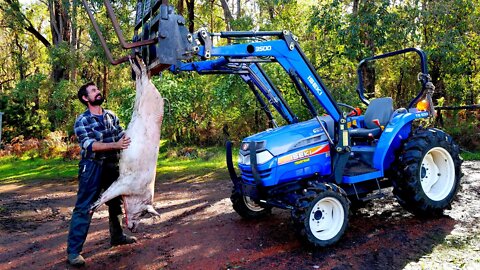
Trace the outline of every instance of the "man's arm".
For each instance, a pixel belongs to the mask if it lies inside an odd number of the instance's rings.
[[[96,152],[99,151],[121,150],[125,149],[129,146],[131,141],[129,137],[125,136],[123,136],[119,141],[115,142],[108,143],[98,142],[97,141],[93,142],[92,147],[92,151]]]
[[[111,121],[111,123],[114,127],[114,131],[115,135],[114,140],[117,142],[106,143],[95,141],[92,145],[92,151],[96,152],[97,151],[122,150],[128,148],[131,141],[129,137],[125,136],[125,134],[120,124],[117,116],[112,111],[106,110],[105,116],[107,117],[107,121]]]
[[[130,143],[130,137],[123,136],[116,142],[105,143],[97,141],[88,121],[86,118],[78,118],[75,124],[75,133],[78,138],[81,148],[87,152],[105,151],[126,149]]]

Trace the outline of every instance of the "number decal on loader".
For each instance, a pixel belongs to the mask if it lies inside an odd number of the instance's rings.
[[[259,47],[255,47],[255,51],[259,52],[270,51],[271,51],[272,47],[270,46],[257,46]]]

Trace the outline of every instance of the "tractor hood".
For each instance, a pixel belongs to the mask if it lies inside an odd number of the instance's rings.
[[[322,128],[316,119],[312,119],[307,121],[293,124],[273,129],[270,129],[260,133],[248,137],[243,140],[240,152],[247,154],[248,150],[248,146],[244,145],[253,141],[258,143],[262,142],[262,146],[259,150],[257,146],[257,150],[261,151],[265,149],[269,151],[272,155],[277,156],[294,149],[300,148],[309,145],[314,144],[328,140]],[[332,118],[328,116],[322,116],[320,118],[331,136],[333,135],[334,123]]]

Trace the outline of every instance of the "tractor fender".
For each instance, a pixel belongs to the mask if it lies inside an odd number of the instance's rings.
[[[374,168],[385,172],[385,170],[389,169],[391,165],[394,161],[396,152],[400,147],[402,142],[407,139],[411,131],[412,126],[412,122],[416,119],[425,117],[425,115],[421,113],[403,113],[394,115],[385,128],[381,136],[378,141],[376,149],[374,154],[373,161]]]

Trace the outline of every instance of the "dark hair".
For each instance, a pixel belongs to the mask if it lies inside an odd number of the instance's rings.
[[[88,82],[80,87],[78,91],[77,96],[81,103],[82,103],[86,106],[87,106],[87,102],[81,97],[86,96],[88,96],[87,87],[89,86],[96,85],[92,82]]]

